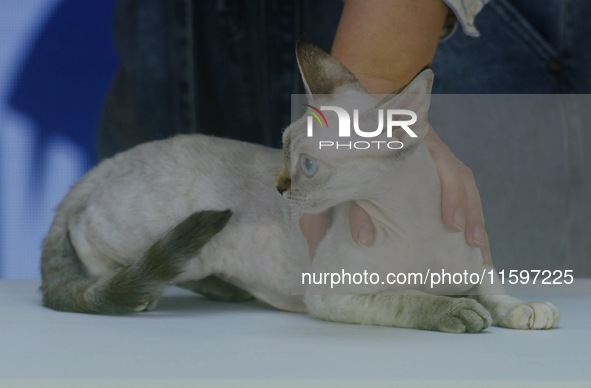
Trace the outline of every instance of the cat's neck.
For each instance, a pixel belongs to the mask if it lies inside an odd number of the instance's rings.
[[[439,177],[433,161],[425,145],[421,144],[414,153],[398,163],[396,167],[382,175],[371,184],[371,194],[367,200],[359,201],[360,206],[366,210],[375,224],[383,227],[394,233],[404,234],[413,233],[426,225],[433,224],[433,218],[441,222],[440,195],[441,191]]]

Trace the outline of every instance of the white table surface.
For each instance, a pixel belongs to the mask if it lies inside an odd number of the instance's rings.
[[[480,334],[450,334],[415,330],[330,323],[317,320],[308,316],[277,311],[257,303],[225,303],[209,301],[183,290],[173,289],[167,292],[156,311],[128,316],[100,316],[57,312],[41,307],[38,281],[0,281],[0,386],[154,386],[392,386],[395,381],[405,386],[516,386],[591,386],[591,279],[577,279],[578,290],[554,293],[545,298],[553,302],[562,311],[560,329],[545,331],[525,331],[490,328]]]

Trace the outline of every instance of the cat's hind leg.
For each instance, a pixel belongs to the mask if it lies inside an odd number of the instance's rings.
[[[251,300],[254,298],[251,294],[213,275],[211,275],[203,279],[188,281],[177,284],[177,286],[187,289],[200,294],[211,300],[230,302],[239,302]]]
[[[197,255],[204,244],[212,237],[223,229],[231,216],[231,211],[202,211],[193,213],[166,234],[148,250],[145,258],[138,263],[139,271],[142,275],[144,285],[154,283],[153,292],[144,292],[143,301],[134,308],[134,312],[138,312],[155,309],[160,299],[164,286],[168,285],[170,281],[181,273],[186,262]]]
[[[43,304],[57,310],[89,313],[110,314],[125,314],[144,310],[155,307],[165,287],[184,270],[186,263],[196,256],[207,242],[224,228],[231,216],[231,211],[203,211],[195,212],[173,228],[150,247],[142,258],[132,265],[116,268],[103,276],[90,276],[84,268],[70,240],[68,231],[62,227],[51,231],[44,243],[42,264],[43,276]]]

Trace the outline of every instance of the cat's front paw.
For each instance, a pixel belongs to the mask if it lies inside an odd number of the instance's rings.
[[[558,326],[560,314],[557,308],[552,303],[546,302],[544,303],[539,302],[535,303],[529,303],[516,306],[506,315],[500,323],[500,326],[516,329],[551,329]]]
[[[492,320],[491,315],[483,306],[473,299],[463,298],[451,298],[447,306],[445,311],[436,323],[436,330],[452,333],[459,333],[468,332],[473,333],[482,331],[492,324]]]

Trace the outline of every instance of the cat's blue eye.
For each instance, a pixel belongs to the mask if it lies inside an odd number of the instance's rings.
[[[319,165],[317,160],[313,158],[306,154],[302,154],[300,157],[299,165],[300,169],[304,175],[310,178],[314,176],[318,170]]]

